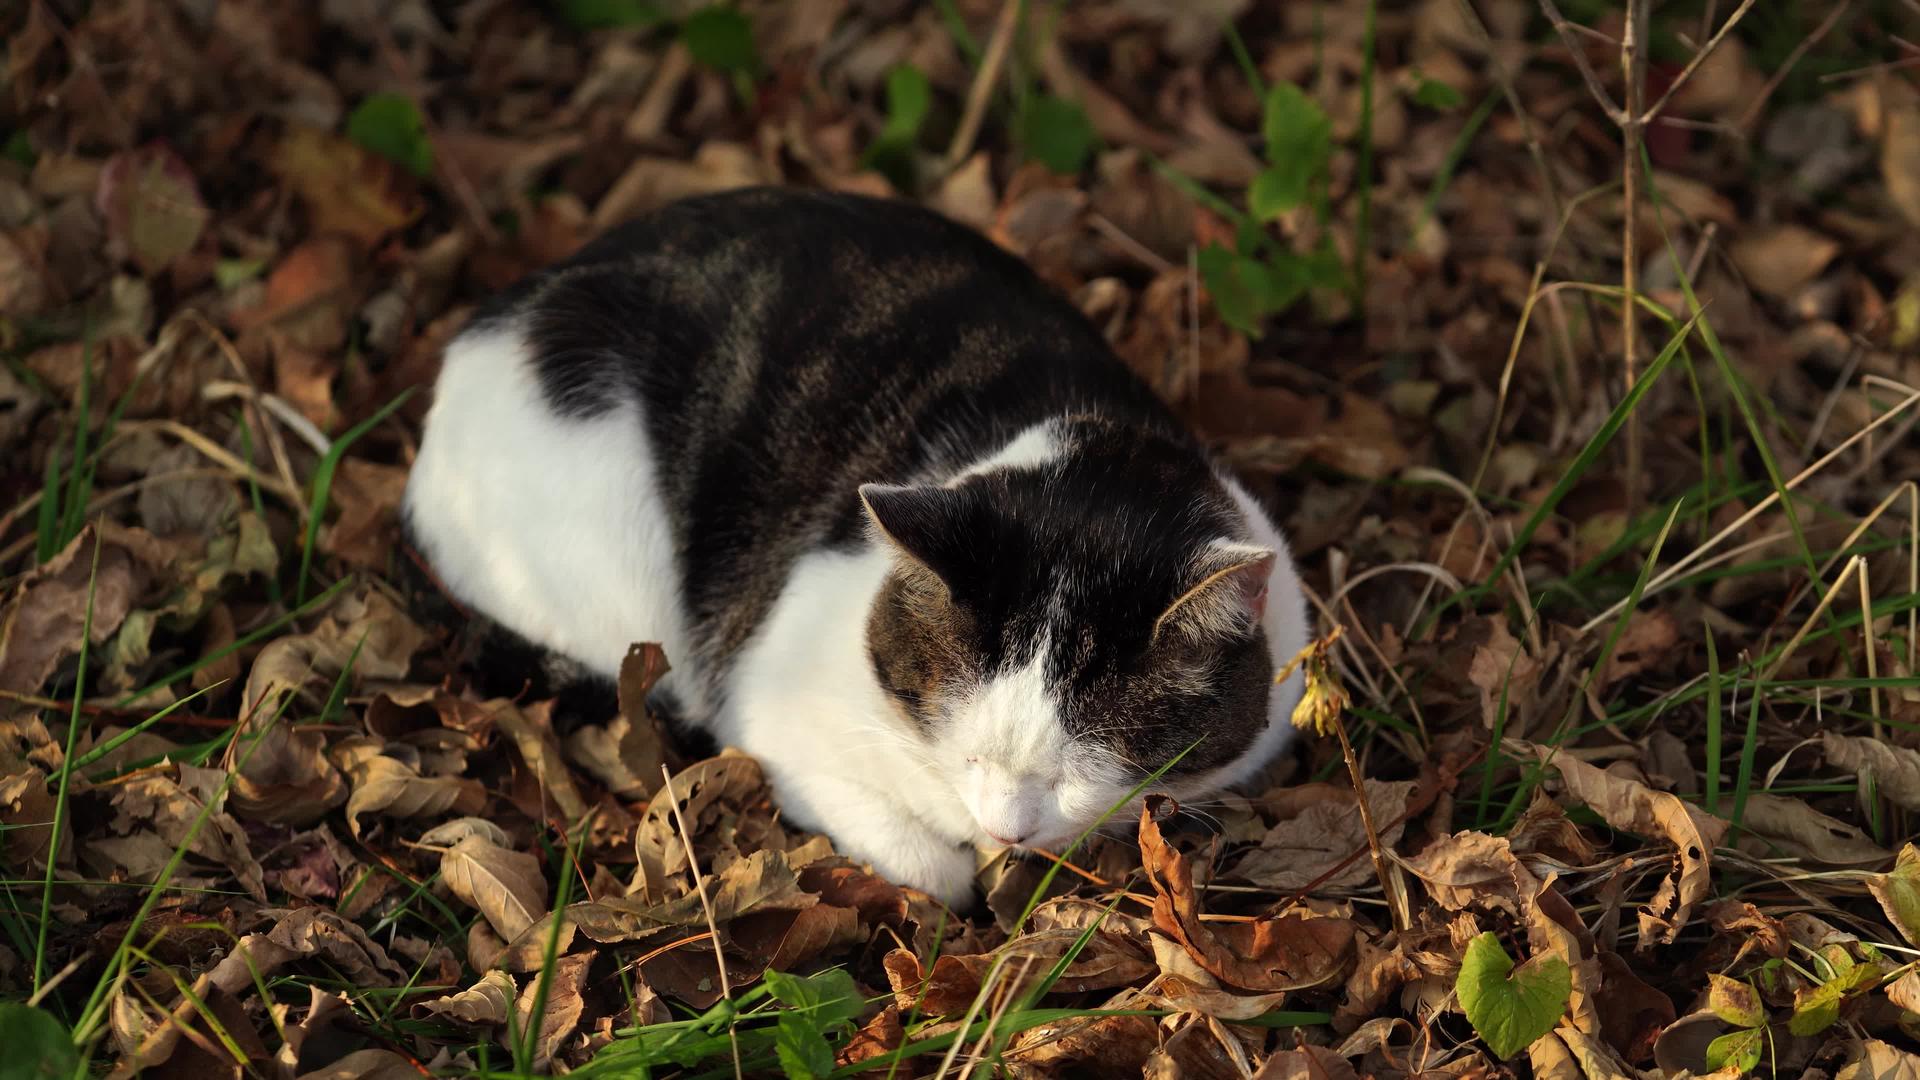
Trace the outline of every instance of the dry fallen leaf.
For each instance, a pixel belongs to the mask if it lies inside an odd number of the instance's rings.
[[[1799,225],[1781,224],[1749,232],[1730,245],[1730,254],[1745,279],[1757,290],[1775,299],[1787,300],[1802,286],[1819,275],[1840,252],[1840,244],[1831,238]]]
[[[1438,839],[1402,864],[1426,885],[1433,900],[1448,910],[1460,910],[1472,905],[1501,910],[1517,918],[1526,916],[1540,887],[1540,881],[1514,857],[1508,839],[1470,831]]]
[[[1225,983],[1254,991],[1288,990],[1318,985],[1338,977],[1345,965],[1355,936],[1355,925],[1347,919],[1315,917],[1298,912],[1241,923],[1205,923],[1200,919],[1199,901],[1188,860],[1164,840],[1154,814],[1157,806],[1163,814],[1171,808],[1171,800],[1150,795],[1139,825],[1142,862],[1155,893],[1154,914],[1156,925],[1177,939],[1203,968]]]
[[[1728,823],[1684,802],[1676,796],[1655,790],[1634,780],[1595,767],[1546,747],[1515,741],[1516,747],[1558,770],[1569,796],[1593,809],[1613,827],[1640,836],[1665,838],[1676,848],[1677,872],[1667,877],[1641,915],[1643,948],[1656,943],[1671,943],[1687,921],[1694,906],[1706,898],[1711,888],[1710,866],[1713,850],[1726,835]]]
[[[464,902],[482,913],[502,940],[512,941],[548,912],[548,890],[539,859],[529,853],[503,848],[480,836],[466,836],[441,854],[441,876],[449,888]]]
[[[315,233],[338,232],[369,248],[390,233],[414,221],[424,210],[409,178],[390,161],[341,136],[296,125],[284,135],[275,149],[269,165],[301,198],[311,216]]]
[[[1832,731],[1821,731],[1818,736],[1822,750],[1829,764],[1855,774],[1871,773],[1876,793],[1910,810],[1920,810],[1920,752],[1870,737],[1848,735]]]

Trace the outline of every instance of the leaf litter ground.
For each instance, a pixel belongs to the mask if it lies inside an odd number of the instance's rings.
[[[1916,671],[1920,512],[1920,114],[1911,5],[1397,3],[947,2],[320,4],[31,1],[2,13],[8,78],[0,131],[0,1034],[7,1075],[371,1077],[470,1074],[1352,1077],[1920,1076],[1920,671]],[[1134,366],[1280,509],[1312,588],[1321,631],[1301,748],[1245,792],[1193,808],[1157,801],[1055,862],[982,855],[980,911],[950,913],[783,824],[752,759],[672,740],[642,703],[669,658],[639,643],[603,705],[544,699],[532,664],[475,663],[475,629],[395,543],[394,517],[440,347],[479,300],[620,220],[686,194],[769,181],[914,197],[985,230],[1076,300]]]

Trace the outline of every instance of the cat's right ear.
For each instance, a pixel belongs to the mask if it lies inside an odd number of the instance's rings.
[[[962,569],[971,538],[967,526],[971,508],[968,495],[951,488],[921,485],[895,485],[868,483],[858,489],[865,510],[881,536],[894,547],[951,586]]]

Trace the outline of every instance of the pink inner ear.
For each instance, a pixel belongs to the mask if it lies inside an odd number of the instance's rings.
[[[1240,595],[1252,622],[1259,623],[1264,619],[1269,593],[1269,583],[1273,562],[1272,558],[1262,558],[1235,569],[1232,576],[1240,588]]]

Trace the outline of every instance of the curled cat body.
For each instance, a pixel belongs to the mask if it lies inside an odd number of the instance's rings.
[[[764,187],[686,199],[614,230],[493,299],[447,347],[402,509],[408,533],[452,596],[525,639],[612,680],[632,643],[659,642],[672,667],[658,689],[673,714],[761,761],[783,815],[890,878],[961,906],[973,897],[977,849],[1007,844],[1059,850],[1174,758],[1152,790],[1203,799],[1251,776],[1286,746],[1302,676],[1273,677],[1308,641],[1304,596],[1283,537],[1267,514],[1123,364],[1084,317],[1016,258],[973,230],[905,202]]]

